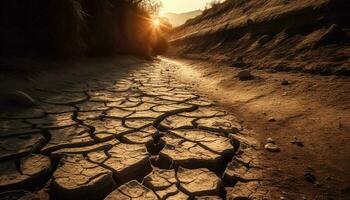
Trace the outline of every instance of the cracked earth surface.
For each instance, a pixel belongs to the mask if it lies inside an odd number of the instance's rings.
[[[264,199],[268,192],[260,187],[263,173],[258,161],[253,139],[245,137],[245,129],[240,125],[239,120],[208,99],[191,90],[190,86],[178,81],[167,65],[150,64],[145,67],[134,71],[122,79],[114,80],[114,74],[119,73],[112,71],[105,77],[76,85],[72,85],[69,90],[53,91],[43,88],[38,88],[37,98],[41,101],[37,107],[16,112],[0,113],[0,199],[35,199],[38,190],[45,194],[48,199],[97,199],[120,200],[157,199]]]

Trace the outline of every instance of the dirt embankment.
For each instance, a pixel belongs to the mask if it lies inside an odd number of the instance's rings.
[[[298,0],[294,1],[284,0],[228,0],[205,12],[200,16],[189,21],[175,30],[171,36],[172,51],[168,54],[205,60],[224,62],[234,67],[242,68],[267,69],[274,71],[294,71],[326,75],[333,74],[350,76],[350,61],[349,56],[350,52],[349,39],[350,35],[349,26],[349,3],[345,0]]]
[[[297,200],[303,199],[322,200],[326,199],[343,200],[350,200],[349,179],[350,159],[348,155],[350,150],[350,106],[349,89],[350,81],[349,77],[333,75],[325,76],[300,73],[291,73],[287,72],[271,73],[261,70],[252,70],[252,74],[256,77],[252,80],[240,81],[236,75],[241,69],[212,63],[189,60],[172,60],[165,59],[176,73],[176,77],[186,83],[190,83],[195,90],[228,109],[238,118],[245,128],[252,131],[251,135],[261,145],[256,149],[262,154],[259,154],[260,164],[265,166],[264,178],[270,181],[266,184],[259,187],[275,188],[279,192],[283,192],[286,197],[280,199]],[[273,139],[280,148],[280,152],[276,153],[266,151],[263,146],[267,144],[269,138]],[[307,179],[308,172],[315,176],[314,182]],[[277,192],[270,188],[269,195]]]

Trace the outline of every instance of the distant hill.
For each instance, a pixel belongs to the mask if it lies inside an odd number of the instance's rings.
[[[184,24],[187,20],[195,17],[202,14],[202,11],[200,10],[196,10],[194,11],[183,13],[178,14],[176,13],[165,13],[164,16],[165,17],[169,19],[169,22],[175,27]]]

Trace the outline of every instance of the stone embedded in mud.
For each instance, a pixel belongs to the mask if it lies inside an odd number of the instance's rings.
[[[41,155],[33,155],[20,159],[18,167],[14,161],[8,161],[0,163],[0,191],[4,191],[16,189],[21,189],[25,188],[28,189],[32,189],[38,186],[46,181],[51,170],[51,163],[49,158],[45,156]]]
[[[106,197],[105,200],[158,200],[158,198],[154,192],[147,188],[143,186],[138,182],[134,180],[133,180],[121,186],[117,189],[115,190]]]
[[[116,185],[114,181],[112,172],[102,167],[97,164],[90,162],[85,158],[81,155],[65,155],[61,160],[57,169],[54,173],[51,185],[52,190],[52,194],[60,199],[98,199],[102,198],[112,191]]]
[[[251,73],[251,71],[247,70],[242,70],[244,71],[240,71],[237,75],[237,76],[241,81],[250,80],[254,79],[254,77]]]
[[[196,196],[222,196],[222,195],[223,189],[224,191],[223,185],[219,177],[214,173],[205,168],[193,169],[187,169],[180,167],[178,170],[177,177],[179,181],[179,186],[181,190],[193,197]]]

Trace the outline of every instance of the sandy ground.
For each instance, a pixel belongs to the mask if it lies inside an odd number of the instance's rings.
[[[270,73],[256,70],[252,72],[256,77],[253,81],[239,81],[236,75],[239,69],[191,60],[180,60],[176,61],[163,58],[167,61],[172,63],[182,81],[191,83],[195,89],[215,100],[221,105],[223,105],[241,119],[244,125],[256,133],[256,137],[263,146],[268,138],[273,138],[282,150],[278,153],[265,152],[261,159],[272,168],[271,175],[275,182],[288,193],[303,194],[314,199],[349,199],[350,165],[350,118],[350,81],[349,77],[329,76],[319,76],[296,73]],[[316,182],[312,183],[306,181],[304,175],[309,172],[316,177]],[[282,80],[288,80],[289,85],[282,85]],[[291,142],[298,141],[299,145]]]

